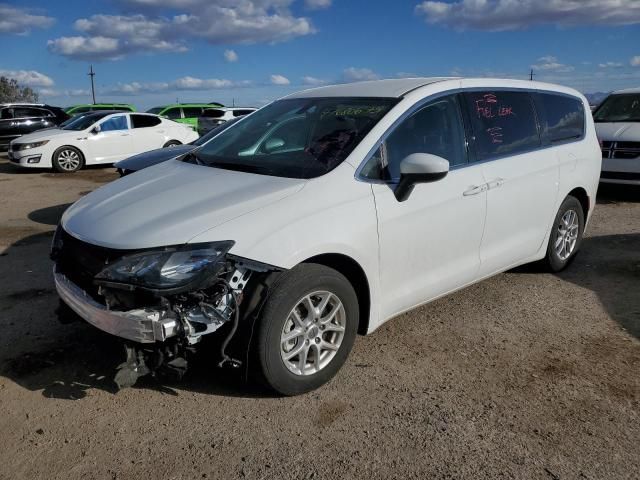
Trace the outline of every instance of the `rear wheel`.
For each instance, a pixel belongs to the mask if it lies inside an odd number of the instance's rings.
[[[344,364],[354,343],[359,319],[358,301],[355,291],[347,279],[337,271],[321,265],[311,264],[302,264],[289,271],[273,286],[263,310],[258,331],[256,347],[261,377],[270,388],[283,395],[297,395],[317,388],[329,381]]]
[[[173,147],[176,146],[181,145],[181,142],[180,142],[176,140],[171,140],[164,144],[163,148]]]
[[[61,173],[72,173],[77,171],[83,167],[84,163],[84,159],[82,153],[74,147],[70,146],[64,146],[57,149],[53,154],[52,163],[55,170]]]
[[[583,235],[585,218],[581,203],[574,196],[568,196],[564,200],[559,209],[554,222],[549,240],[546,256],[544,262],[548,270],[554,272],[558,272],[566,268],[573,260],[578,251],[581,244]]]

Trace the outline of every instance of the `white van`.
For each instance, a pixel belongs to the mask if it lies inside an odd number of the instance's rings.
[[[596,125],[596,132],[602,147],[602,163],[601,182],[623,184],[640,185],[640,88],[616,91],[608,96],[598,107],[593,114]]]
[[[520,264],[542,260],[551,272],[566,268],[579,249],[585,227],[594,209],[601,162],[600,150],[587,100],[574,89],[534,82],[484,79],[412,78],[355,83],[305,90],[271,103],[194,152],[110,183],[82,198],[65,212],[52,245],[56,287],[63,301],[90,324],[129,341],[127,379],[162,365],[178,370],[203,336],[219,342],[221,364],[250,367],[274,390],[287,396],[309,391],[327,382],[345,362],[358,333],[369,334],[394,316]]]

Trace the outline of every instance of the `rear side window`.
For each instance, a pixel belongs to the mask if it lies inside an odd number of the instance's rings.
[[[31,108],[25,108],[19,107],[21,108],[14,108],[14,118],[21,118],[40,117],[44,116],[44,112],[39,109]]]
[[[465,93],[464,95],[469,113],[471,125],[473,132],[476,159],[480,161],[495,157],[517,154],[540,147],[540,141],[535,113],[530,95],[525,92],[482,91]]]
[[[237,110],[233,110],[233,115],[236,116],[243,116],[249,114],[253,112],[253,110],[241,109]]]
[[[187,118],[192,118],[197,117],[201,115],[203,110],[201,107],[183,107],[184,117]]]
[[[226,111],[222,110],[212,109],[205,109],[202,114],[203,117],[212,118],[220,118],[224,117]]]
[[[173,108],[171,108],[167,110],[164,114],[166,117],[173,120],[182,118],[181,117],[181,109],[177,107]]]
[[[536,106],[540,114],[542,133],[547,138],[550,143],[557,143],[579,139],[584,135],[585,127],[585,115],[583,103],[578,98],[561,95],[548,93],[539,93],[534,96],[536,102]]]
[[[0,109],[0,119],[9,119],[13,118],[12,109],[6,108],[4,109]]]
[[[162,121],[157,117],[148,115],[132,114],[130,117],[133,129],[139,128],[143,128],[152,127],[159,125]]]

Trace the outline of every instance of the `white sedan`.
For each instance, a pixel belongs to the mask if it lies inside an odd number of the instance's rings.
[[[60,172],[67,173],[77,171],[85,165],[102,164],[110,164],[136,154],[163,147],[169,147],[191,142],[198,138],[198,134],[189,127],[152,114],[108,111],[104,111],[78,116],[59,128],[40,130],[21,137],[11,142],[8,153],[9,159],[22,167],[41,168],[53,168]]]

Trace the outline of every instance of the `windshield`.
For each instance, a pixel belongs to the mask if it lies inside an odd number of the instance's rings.
[[[78,131],[85,130],[105,116],[109,115],[114,112],[100,112],[73,117],[61,128],[64,130],[71,130]]]
[[[165,107],[155,107],[150,109],[145,113],[159,114]]]
[[[297,178],[313,178],[328,172],[340,164],[345,159],[372,128],[390,109],[398,99],[380,98],[298,98],[277,101],[248,116],[234,128],[225,130],[191,156],[185,158],[208,166],[275,176]]]
[[[618,94],[609,96],[594,113],[594,120],[597,122],[636,122],[640,121],[640,94]]]
[[[233,125],[239,120],[244,117],[237,117],[226,122],[213,128],[190,144],[197,146],[201,146],[208,142],[212,138],[224,131]]]

